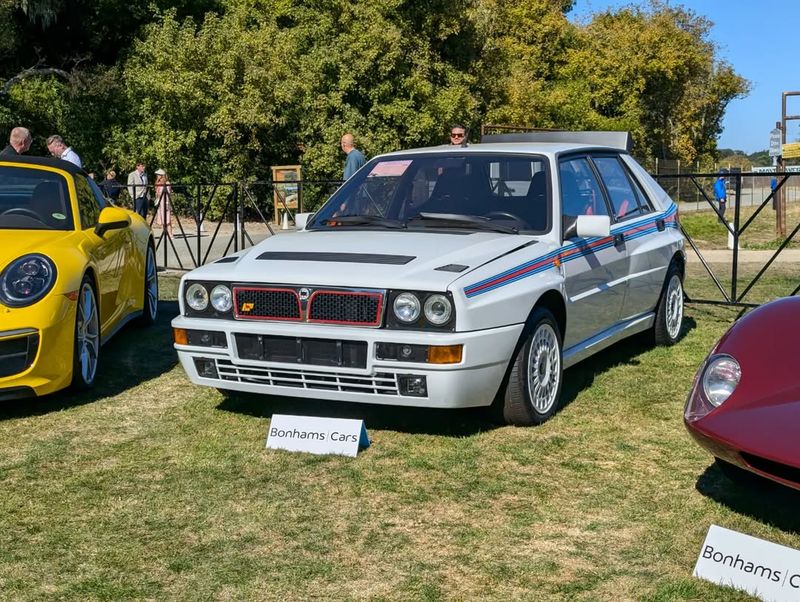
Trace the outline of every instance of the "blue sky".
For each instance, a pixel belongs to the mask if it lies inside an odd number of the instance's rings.
[[[738,74],[750,81],[752,90],[746,97],[734,100],[728,105],[723,123],[723,130],[718,142],[719,148],[735,148],[750,153],[769,148],[769,132],[781,118],[781,96],[783,91],[800,91],[800,63],[798,59],[797,42],[800,37],[800,0],[782,0],[760,3],[741,0],[686,0],[668,2],[673,6],[681,5],[713,21],[710,38],[717,45],[719,57],[731,63]],[[647,2],[626,0],[576,0],[574,10],[567,16],[574,21],[586,21],[591,14],[611,8],[633,5],[649,6]],[[789,121],[787,125],[787,141],[800,140],[800,121]],[[800,96],[788,99],[787,115],[800,115]]]

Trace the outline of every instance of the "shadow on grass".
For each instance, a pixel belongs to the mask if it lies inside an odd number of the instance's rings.
[[[21,417],[40,415],[86,404],[115,395],[171,370],[179,361],[172,345],[173,340],[170,322],[178,313],[177,301],[160,301],[158,318],[153,326],[142,328],[134,323],[126,325],[102,348],[94,387],[87,391],[73,391],[70,387],[39,398],[14,400],[0,404],[0,420]]]
[[[789,533],[800,533],[800,514],[796,511],[800,504],[800,492],[780,485],[769,480],[755,478],[747,485],[734,482],[727,478],[716,465],[712,463],[696,481],[696,489],[703,495],[712,499],[735,512],[748,516],[766,524],[773,525]]]

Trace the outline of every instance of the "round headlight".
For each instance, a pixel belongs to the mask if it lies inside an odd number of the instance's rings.
[[[19,258],[8,265],[0,275],[0,300],[6,305],[12,307],[26,306],[34,303],[46,295],[55,283],[56,277],[55,265],[48,257],[38,254],[31,254]]]
[[[226,312],[230,310],[232,306],[232,294],[230,288],[224,285],[217,285],[211,292],[210,298],[212,306],[219,312]]]
[[[395,298],[393,305],[394,313],[398,320],[407,323],[411,323],[415,321],[419,318],[421,310],[421,304],[417,296],[411,293],[402,293]]]
[[[208,293],[205,287],[198,283],[193,283],[186,289],[185,298],[186,302],[190,308],[196,311],[203,311],[208,307],[209,297]]]
[[[424,311],[426,319],[433,324],[438,325],[442,325],[449,321],[452,314],[452,305],[448,298],[440,294],[434,294],[427,298],[424,305]]]
[[[704,371],[702,379],[703,390],[708,401],[715,406],[719,406],[733,393],[740,381],[741,375],[741,370],[739,364],[733,357],[726,355],[719,355],[710,360]]]

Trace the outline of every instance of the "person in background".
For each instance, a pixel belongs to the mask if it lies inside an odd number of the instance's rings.
[[[343,177],[344,181],[348,179],[366,163],[364,155],[354,146],[354,138],[352,134],[348,133],[342,136],[340,143],[341,149],[347,156],[344,168]]]
[[[173,237],[172,223],[171,214],[171,204],[172,188],[168,180],[165,170],[159,169],[155,171],[156,176],[155,187],[156,219],[157,223],[171,240]]]
[[[726,188],[726,184],[724,172],[720,172],[719,176],[715,182],[714,187],[714,193],[718,206],[718,212],[720,217],[724,222],[724,216],[726,208],[727,195]]]
[[[146,220],[149,207],[149,198],[148,179],[145,170],[145,162],[139,161],[135,165],[135,170],[129,173],[127,180],[127,185],[129,194],[134,204],[134,209],[142,218]]]
[[[29,130],[23,127],[14,127],[10,134],[9,143],[0,153],[0,157],[11,158],[21,155],[28,151],[32,142],[32,137]]]
[[[50,135],[47,140],[47,147],[52,156],[70,162],[82,169],[82,163],[80,158],[72,148],[67,146],[62,137],[58,135]]]
[[[459,124],[454,124],[450,129],[450,145],[463,145],[466,141],[466,129],[463,125]]]
[[[104,195],[112,200],[116,204],[119,198],[122,186],[116,179],[116,173],[113,169],[106,172],[105,178],[99,185],[100,188]]]

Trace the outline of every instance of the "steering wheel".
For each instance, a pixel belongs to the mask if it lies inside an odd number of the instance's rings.
[[[0,215],[8,215],[17,214],[29,216],[34,218],[39,221],[42,221],[42,217],[32,210],[22,207],[18,207],[9,209],[1,213]]]
[[[520,223],[526,224],[527,222],[517,215],[510,212],[504,211],[491,211],[483,216],[488,219],[499,218],[503,218],[510,219],[516,221]]]

